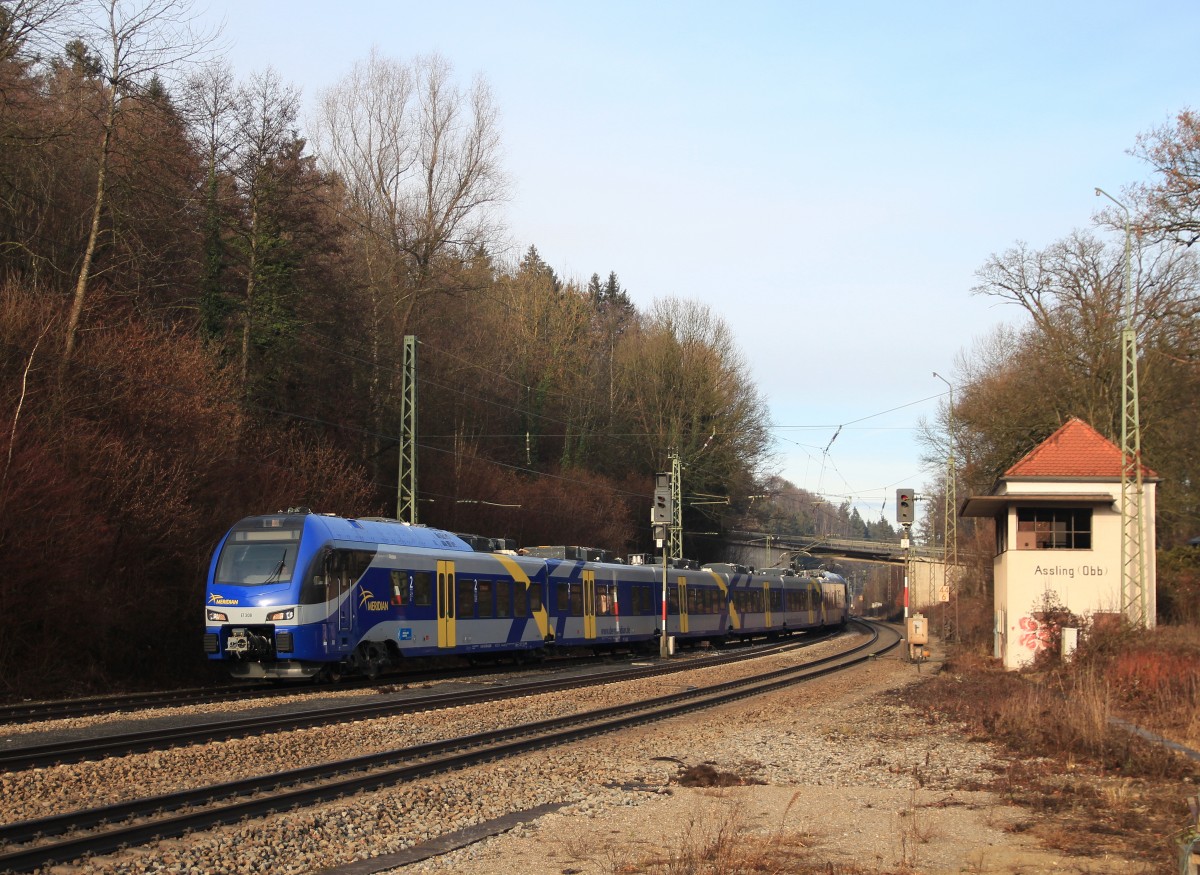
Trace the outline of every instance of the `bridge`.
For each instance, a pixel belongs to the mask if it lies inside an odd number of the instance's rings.
[[[795,556],[827,557],[844,562],[872,563],[904,567],[906,550],[899,541],[884,541],[842,538],[833,536],[771,535],[755,532],[735,531],[727,534],[724,540],[726,547],[726,561],[761,568],[785,566]],[[914,610],[919,610],[944,599],[948,584],[942,547],[914,546],[907,549],[910,603]],[[950,575],[951,581],[962,578],[964,560],[969,557],[959,550],[960,565]]]
[[[784,564],[794,555],[829,556],[848,561],[877,562],[904,565],[905,551],[900,542],[842,538],[828,535],[771,535],[764,533],[735,531],[727,534],[724,541],[731,550],[741,555],[753,554],[758,561],[736,560],[757,567],[771,567]],[[941,563],[942,558],[941,548],[911,546],[908,551],[910,558]]]

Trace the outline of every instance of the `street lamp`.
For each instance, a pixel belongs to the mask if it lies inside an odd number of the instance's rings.
[[[1149,614],[1149,596],[1146,586],[1144,543],[1144,488],[1140,452],[1140,424],[1137,375],[1137,342],[1134,321],[1134,296],[1131,261],[1131,213],[1127,206],[1097,186],[1094,195],[1106,197],[1124,213],[1125,249],[1125,274],[1123,286],[1123,325],[1121,333],[1122,361],[1122,416],[1121,435],[1122,469],[1121,473],[1122,563],[1121,587],[1123,612],[1133,622],[1147,627],[1153,622]]]

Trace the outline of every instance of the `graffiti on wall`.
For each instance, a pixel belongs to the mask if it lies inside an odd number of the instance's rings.
[[[1055,624],[1045,623],[1032,616],[1022,616],[1017,625],[1019,645],[1036,654],[1053,646],[1055,635]]]

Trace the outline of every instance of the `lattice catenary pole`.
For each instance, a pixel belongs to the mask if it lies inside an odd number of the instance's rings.
[[[416,446],[417,424],[416,401],[417,396],[416,379],[416,336],[409,335],[404,338],[401,398],[401,427],[399,451],[397,519],[414,525],[418,524],[417,497],[417,450]]]

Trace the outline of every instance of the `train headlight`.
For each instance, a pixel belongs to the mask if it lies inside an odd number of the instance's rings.
[[[207,620],[213,622],[225,622],[229,620],[225,613],[211,609],[207,609]]]
[[[295,608],[288,608],[288,609],[272,612],[267,615],[267,621],[285,621],[292,620],[295,615]]]

